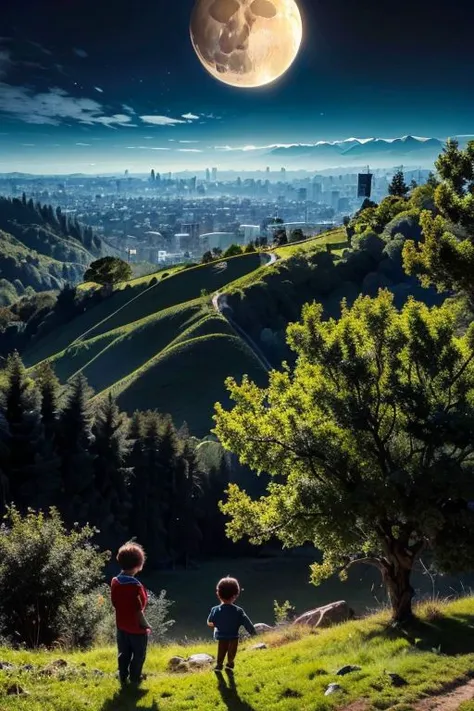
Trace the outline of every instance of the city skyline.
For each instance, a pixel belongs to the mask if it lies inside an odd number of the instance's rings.
[[[264,153],[271,146],[341,141],[351,137],[388,139],[409,135],[440,139],[474,133],[472,118],[474,106],[474,79],[464,70],[470,60],[468,34],[474,15],[474,8],[462,1],[463,19],[454,32],[448,19],[451,7],[443,0],[434,6],[422,0],[414,6],[403,0],[395,8],[385,0],[370,0],[359,7],[347,0],[336,0],[327,8],[320,2],[298,0],[304,22],[304,41],[295,63],[281,79],[265,88],[245,90],[225,86],[208,75],[196,59],[189,38],[189,18],[194,4],[191,0],[165,7],[158,1],[145,0],[137,10],[124,0],[116,0],[113,13],[91,0],[63,2],[26,0],[21,6],[10,3],[3,9],[0,43],[0,172],[17,171],[40,173],[146,171],[147,167],[178,170],[188,166],[196,171],[211,163],[226,168],[261,156],[241,149],[252,145]]]

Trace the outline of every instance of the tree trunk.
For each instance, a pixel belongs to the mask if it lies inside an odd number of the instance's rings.
[[[384,571],[384,581],[386,585],[392,608],[392,613],[394,622],[406,622],[413,618],[412,604],[412,600],[414,596],[414,591],[410,581],[412,569],[411,566],[408,568],[400,563],[400,561],[396,560]]]

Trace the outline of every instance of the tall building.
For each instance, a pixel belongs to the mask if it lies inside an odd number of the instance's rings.
[[[210,172],[209,168],[206,168],[206,182],[209,183],[211,178]]]
[[[321,201],[322,189],[322,185],[319,181],[313,180],[312,187],[312,198],[313,202],[319,202]]]
[[[299,202],[305,202],[307,199],[307,189],[305,188],[300,188],[298,189],[297,198]]]
[[[214,167],[212,169],[212,180],[213,182],[217,182],[217,169],[218,168]]]

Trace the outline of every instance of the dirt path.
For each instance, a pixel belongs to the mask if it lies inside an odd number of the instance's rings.
[[[420,701],[413,707],[415,711],[456,711],[462,702],[474,699],[474,679],[455,688],[451,691],[444,694]]]
[[[414,711],[457,711],[462,702],[474,700],[474,679],[459,685],[446,692],[414,703],[411,707]],[[340,711],[371,711],[372,708],[368,702],[364,700],[360,700],[353,703],[345,707]],[[398,707],[390,707],[395,709]]]

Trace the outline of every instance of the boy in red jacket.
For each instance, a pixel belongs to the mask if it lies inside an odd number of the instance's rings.
[[[111,585],[111,600],[116,613],[119,679],[123,685],[129,680],[135,684],[139,684],[142,678],[142,670],[146,656],[148,637],[151,629],[144,615],[148,599],[146,589],[135,576],[142,571],[146,558],[144,550],[138,543],[128,542],[119,549],[117,556],[117,560],[122,570],[118,576],[113,578]]]

